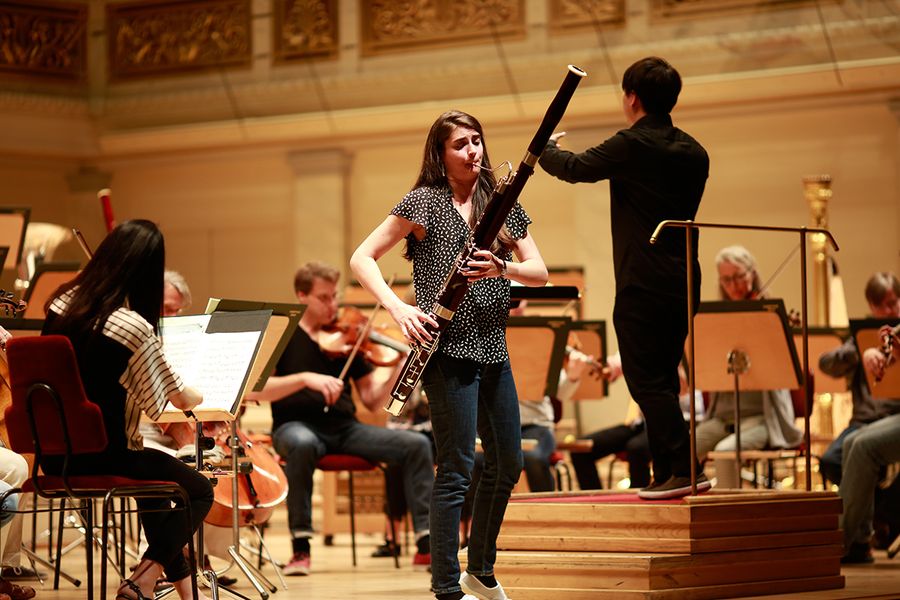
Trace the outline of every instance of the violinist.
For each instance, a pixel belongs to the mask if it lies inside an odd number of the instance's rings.
[[[879,517],[892,519],[895,525],[886,540],[890,540],[900,534],[896,529],[897,513],[896,498],[879,501],[878,495],[887,495],[895,485],[887,490],[881,490],[878,484],[886,467],[890,464],[900,462],[900,413],[895,412],[880,419],[857,428],[845,436],[842,446],[842,466],[843,478],[839,491],[843,504],[843,511],[839,525],[844,534],[844,555],[841,560],[841,564],[865,564],[874,562],[872,547],[875,520]],[[874,359],[868,361],[864,358],[863,363],[865,369],[876,373],[880,366]],[[893,289],[893,299],[887,299],[900,309],[900,293]],[[868,354],[876,356],[882,352],[882,348],[867,348],[863,353],[864,357]],[[898,353],[895,345],[891,356],[896,360]],[[889,515],[878,515],[879,506],[883,512],[890,511]],[[900,310],[895,310],[893,317],[900,318]],[[876,275],[889,276],[888,272]]]
[[[109,446],[100,454],[78,455],[69,460],[70,474],[122,474],[136,479],[167,480],[179,483],[189,495],[191,521],[182,510],[162,510],[170,507],[169,500],[139,499],[140,518],[150,544],[130,578],[123,581],[116,594],[118,600],[152,599],[155,586],[163,570],[182,599],[192,598],[191,573],[197,566],[187,564],[184,546],[210,509],[214,493],[207,478],[168,454],[144,447],[137,425],[142,411],[151,418],[158,417],[169,402],[179,409],[190,410],[202,401],[201,394],[185,386],[166,359],[157,332],[163,299],[165,252],[162,233],[154,223],[144,220],[122,222],[105,238],[90,261],[74,280],[60,287],[46,304],[47,316],[42,333],[65,335],[72,341],[87,396],[102,409]],[[47,474],[59,474],[63,467],[58,457],[47,457],[41,465]]]
[[[849,382],[853,405],[850,423],[829,446],[820,459],[821,473],[831,482],[840,485],[842,478],[842,449],[845,438],[857,429],[891,414],[900,413],[900,399],[881,401],[874,400],[866,382],[865,369],[876,370],[880,360],[878,349],[868,349],[861,357],[854,338],[850,337],[837,349],[824,353],[819,359],[819,367],[825,373],[833,377],[846,377]],[[900,318],[900,281],[895,274],[888,272],[877,272],[870,277],[865,288],[865,295],[870,313],[875,318]]]
[[[802,433],[796,426],[790,391],[785,389],[778,390],[746,391],[740,393],[740,407],[741,417],[740,430],[742,450],[755,450],[765,448],[783,448],[794,447],[801,441]],[[755,257],[744,247],[736,245],[723,248],[717,254],[715,260],[718,276],[720,296],[723,300],[736,301],[759,298],[761,294],[760,281]],[[711,396],[708,414],[702,423],[698,424],[696,430],[696,449],[698,458],[702,461],[711,450],[734,451],[736,441],[734,415],[735,392],[713,392]],[[715,464],[718,488],[741,487],[736,477],[737,468],[733,460],[717,460]]]
[[[308,575],[310,570],[310,539],[313,535],[312,516],[312,490],[315,465],[320,458],[329,453],[351,454],[376,462],[402,466],[405,498],[412,514],[417,546],[413,562],[415,568],[427,569],[430,564],[428,503],[434,479],[431,447],[427,438],[415,432],[391,430],[361,423],[356,419],[349,381],[338,379],[348,358],[328,354],[319,346],[318,337],[337,315],[339,270],[319,262],[311,262],[300,267],[295,276],[294,287],[299,302],[307,306],[297,329],[262,391],[250,395],[251,399],[271,402],[274,449],[286,462],[285,470],[289,485],[287,504],[293,554],[283,570],[286,575]],[[381,408],[393,383],[393,377],[383,382],[376,381],[372,368],[360,355],[353,359],[348,372],[364,405],[372,411]]]
[[[0,561],[0,594],[4,593],[4,588],[12,589],[15,593],[9,591],[5,592],[15,599],[32,597],[34,593],[30,587],[17,587],[9,588],[9,581],[15,581],[39,579],[37,572],[33,568],[21,566],[21,557],[23,513],[8,514],[8,524]],[[29,476],[29,467],[25,458],[9,449],[0,441],[0,481],[12,488],[20,487]],[[4,328],[0,326],[0,353],[5,353],[7,342],[12,338],[12,334]],[[30,497],[19,495],[19,504],[12,498],[9,502],[21,508],[20,502],[30,503]],[[5,440],[5,421],[2,426]],[[3,377],[9,377],[7,372]],[[7,388],[6,393],[10,393]]]

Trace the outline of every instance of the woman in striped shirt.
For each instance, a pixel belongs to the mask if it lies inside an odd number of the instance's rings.
[[[154,222],[137,219],[120,224],[103,240],[92,259],[75,279],[59,288],[48,303],[43,334],[67,335],[74,347],[84,388],[89,399],[102,408],[108,442],[106,450],[99,454],[73,456],[69,463],[69,474],[123,475],[136,479],[177,481],[190,497],[190,523],[182,510],[169,510],[169,501],[152,499],[138,500],[149,546],[131,578],[124,580],[115,597],[121,600],[152,598],[156,582],[163,572],[183,599],[192,598],[190,573],[195,567],[186,560],[184,547],[211,507],[214,495],[209,480],[179,460],[155,449],[144,449],[138,427],[142,412],[152,419],[158,419],[167,403],[186,411],[198,405],[203,398],[197,391],[187,388],[165,359],[158,330],[163,298],[165,255],[163,237]],[[44,459],[44,472],[60,473],[63,461]]]

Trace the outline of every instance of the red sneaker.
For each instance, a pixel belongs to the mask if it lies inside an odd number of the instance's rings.
[[[431,572],[431,558],[430,553],[423,553],[417,552],[413,558],[413,570],[418,571],[424,571]]]
[[[288,576],[295,575],[299,575],[304,576],[309,574],[310,568],[310,557],[309,553],[299,552],[294,554],[288,563],[283,567],[283,574]]]

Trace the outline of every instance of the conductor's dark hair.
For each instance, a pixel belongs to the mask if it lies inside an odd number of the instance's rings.
[[[682,87],[681,77],[675,68],[662,58],[656,57],[647,57],[632,64],[624,73],[622,83],[622,89],[626,94],[633,93],[639,98],[645,112],[649,114],[669,114],[675,106]]]
[[[119,225],[108,234],[84,268],[74,279],[58,288],[44,307],[48,310],[55,297],[71,292],[66,312],[58,320],[59,329],[67,331],[71,339],[88,343],[102,334],[103,326],[114,311],[124,305],[141,315],[157,332],[162,309],[164,282],[165,252],[163,236],[156,224],[147,220],[130,220]]]

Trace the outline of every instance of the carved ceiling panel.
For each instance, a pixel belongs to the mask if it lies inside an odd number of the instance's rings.
[[[651,0],[651,17],[664,18],[674,17],[707,16],[712,17],[725,15],[740,11],[783,8],[793,5],[811,4],[815,0]]]
[[[36,78],[80,81],[85,78],[87,41],[86,32],[87,9],[85,5],[44,2],[11,2],[1,1],[0,6],[0,72]]]
[[[490,43],[495,35],[512,37],[525,35],[525,17],[524,0],[416,0],[401,2],[390,0],[360,0],[362,52],[365,56],[399,50],[423,50],[461,44]]]
[[[250,0],[186,0],[161,2],[159,0],[107,5],[107,18],[109,46],[109,73],[112,80],[166,76],[203,69],[242,66],[249,66],[251,59],[251,23]]]
[[[589,29],[601,25],[622,25],[625,21],[625,0],[548,0],[548,25],[550,30],[555,33],[576,29]]]
[[[274,12],[273,25],[274,55],[276,64],[318,57],[332,57],[338,54],[338,0],[275,0],[273,8]]]

